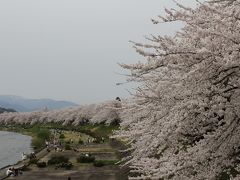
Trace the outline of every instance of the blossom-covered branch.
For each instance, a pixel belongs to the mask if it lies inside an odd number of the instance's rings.
[[[141,82],[133,100],[122,115],[122,129],[115,136],[128,138],[131,143],[131,155],[127,163],[132,167],[130,179],[190,179],[194,180],[201,179],[217,179],[223,176],[239,179],[240,129],[240,38],[240,0],[219,0],[202,3],[195,9],[190,8],[177,4],[179,9],[166,10],[167,15],[153,21],[154,23],[180,21],[184,22],[185,27],[173,37],[159,36],[149,37],[149,44],[134,43],[137,52],[146,58],[146,62],[141,62],[130,65],[122,65],[123,68],[130,70],[131,74],[129,80]]]

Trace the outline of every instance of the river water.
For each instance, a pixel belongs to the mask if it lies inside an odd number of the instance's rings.
[[[21,160],[21,156],[23,152],[29,154],[31,151],[32,153],[31,142],[31,137],[15,133],[12,132],[0,131],[0,168],[1,168],[8,165],[12,165],[16,163],[20,160]]]

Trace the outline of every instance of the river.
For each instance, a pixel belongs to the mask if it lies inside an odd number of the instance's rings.
[[[0,131],[0,168],[1,168],[8,165],[12,165],[16,163],[20,160],[21,160],[21,156],[23,152],[28,153],[32,152],[31,143],[31,137],[29,136],[22,135],[17,133],[2,131]]]

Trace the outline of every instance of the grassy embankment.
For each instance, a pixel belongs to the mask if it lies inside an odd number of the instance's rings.
[[[69,126],[63,126],[59,124],[55,123],[48,123],[44,124],[32,124],[34,125],[26,124],[23,125],[17,124],[1,126],[0,130],[4,131],[8,131],[20,133],[26,135],[28,135],[32,137],[32,147],[33,147],[35,151],[39,151],[45,147],[45,140],[49,140],[53,136],[50,131],[51,129],[55,129],[63,131],[63,135],[62,135],[65,142],[67,143],[71,140],[73,140],[75,144],[79,143],[85,143],[83,142],[87,140],[83,138],[82,139],[77,136],[77,134],[72,132],[77,132],[88,135],[88,136],[93,138],[95,143],[101,143],[104,138],[104,142],[108,142],[109,138],[113,131],[118,129],[120,127],[117,125],[108,125],[108,126],[101,124],[92,125],[88,124],[77,126],[67,125]]]
[[[28,125],[30,126],[24,125],[6,125],[0,127],[0,130],[5,131],[15,132],[18,133],[30,136],[32,137],[32,142],[31,144],[33,148],[35,151],[39,151],[44,148],[45,144],[45,140],[49,140],[51,138],[51,134],[50,130],[44,127],[41,127],[37,125]]]

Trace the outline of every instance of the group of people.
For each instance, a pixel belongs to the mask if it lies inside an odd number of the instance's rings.
[[[62,143],[54,139],[53,141],[49,141],[45,140],[45,144],[48,152],[50,152],[51,147],[52,148],[57,152],[61,152],[64,150],[60,147],[62,147]]]
[[[24,153],[22,153],[22,159],[23,161],[28,159],[28,158],[32,159],[36,158],[36,156],[35,152],[31,152],[33,153],[30,153],[30,155],[28,155]]]
[[[6,174],[8,177],[11,176],[17,176],[22,174],[22,171],[13,167],[11,167],[7,169]]]

